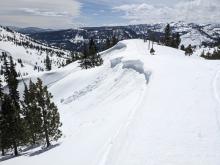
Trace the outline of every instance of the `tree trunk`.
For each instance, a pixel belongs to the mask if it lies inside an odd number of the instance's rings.
[[[2,156],[5,156],[5,152],[3,147],[1,150],[2,150]]]
[[[45,136],[47,147],[47,149],[50,145],[49,137],[48,132],[47,125],[47,121],[45,113],[45,110],[43,110],[43,115],[44,127],[43,125],[44,128]]]
[[[36,143],[36,139],[34,135],[32,135],[32,144],[35,145]]]
[[[51,145],[50,144],[48,133],[47,128],[45,128],[45,136],[46,140],[47,148]]]
[[[15,141],[13,145],[14,149],[14,155],[17,156],[18,156],[18,154],[17,145]]]

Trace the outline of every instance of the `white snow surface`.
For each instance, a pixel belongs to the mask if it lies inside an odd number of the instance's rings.
[[[208,61],[196,56],[192,57],[186,57],[182,51],[164,46],[153,45],[156,52],[154,56],[150,55],[148,48],[148,43],[145,43],[141,40],[124,40],[114,47],[102,53],[105,62],[103,66],[88,70],[81,70],[76,62],[63,68],[55,70],[51,72],[41,73],[37,75],[26,77],[26,82],[31,77],[33,81],[38,77],[42,78],[45,84],[49,86],[49,90],[54,96],[54,100],[58,107],[61,115],[63,136],[58,142],[53,144],[60,144],[42,153],[40,147],[25,151],[21,156],[0,162],[1,165],[59,165],[63,164],[68,165],[220,165],[220,61]],[[22,90],[22,83],[19,88]]]
[[[49,47],[43,44],[41,44],[25,35],[16,32],[10,31],[5,30],[4,28],[0,27],[0,57],[2,56],[2,52],[6,52],[8,56],[12,56],[13,59],[16,64],[16,69],[22,76],[39,73],[38,69],[34,70],[35,65],[36,66],[43,69],[41,70],[45,70],[45,63],[46,55],[49,55],[51,61],[52,69],[56,69],[62,66],[62,64],[65,64],[67,59],[69,55],[69,52],[57,48],[51,47]],[[16,45],[14,42],[10,41],[6,38],[10,37],[19,42],[23,41],[24,42],[28,42],[33,45],[48,49],[49,50],[53,51],[52,53],[48,53],[45,51],[41,51],[23,46]],[[21,66],[18,62],[18,58],[22,60],[24,66],[22,68]],[[3,64],[3,61],[0,60],[0,68]],[[57,52],[58,53],[63,53],[63,55],[62,56],[58,56]],[[0,78],[2,77],[0,74]]]

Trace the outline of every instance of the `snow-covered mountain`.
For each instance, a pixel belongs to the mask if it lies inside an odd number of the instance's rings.
[[[211,45],[220,41],[220,25],[218,24],[201,24],[189,23],[179,22],[177,23],[170,23],[170,25],[174,33],[177,32],[179,32],[181,36],[181,40],[182,40],[181,44],[183,44],[187,47],[190,43],[191,44],[195,46],[207,45]],[[149,30],[154,32],[163,33],[165,28],[166,24],[152,24],[150,25],[136,25],[138,26],[132,25],[130,26],[133,30],[137,32],[137,34],[146,34],[150,31]]]
[[[32,34],[37,33],[46,32],[55,31],[52,29],[46,29],[34,27],[21,28],[13,26],[8,26],[8,28],[14,31],[24,34]]]
[[[166,24],[145,24],[143,25],[118,26],[112,27],[88,27],[77,29],[71,29],[55,31],[44,32],[34,33],[35,34],[29,33],[29,36],[46,43],[59,47],[70,50],[75,50],[81,51],[83,43],[88,41],[90,38],[94,38],[101,51],[105,44],[106,38],[110,38],[114,35],[120,40],[127,39],[144,38],[148,38],[153,32],[154,38],[158,41],[162,38],[164,30]],[[220,24],[198,24],[179,22],[177,23],[171,23],[171,26],[174,32],[178,32],[181,34],[182,44],[186,45],[191,44],[197,46],[206,45],[213,46],[220,43]]]
[[[154,48],[156,52],[154,56],[150,55],[148,48],[148,43],[142,40],[136,39],[122,41],[112,48],[101,53],[105,63],[102,66],[87,70],[81,70],[76,62],[54,71],[27,76],[24,80],[26,81],[30,78],[34,81],[38,76],[42,79],[54,96],[54,100],[58,107],[61,115],[63,136],[58,143],[48,150],[43,150],[39,147],[25,150],[21,156],[9,159],[1,162],[2,165],[46,165],[50,164],[55,165],[65,164],[88,165],[183,165],[219,165],[220,161],[220,84],[220,61],[209,61],[196,56],[186,57],[183,51],[155,44]],[[23,91],[23,84],[20,84],[19,89]]]
[[[3,64],[3,55],[5,52],[8,56],[12,56],[14,60],[16,63],[16,68],[20,75],[23,76],[34,73],[40,72],[45,70],[45,62],[46,56],[47,54],[50,58],[52,65],[52,69],[56,69],[66,64],[66,60],[69,56],[69,52],[54,47],[50,47],[31,38],[25,35],[12,31],[8,28],[0,27],[0,66],[4,65]],[[1,71],[1,66],[0,69]]]

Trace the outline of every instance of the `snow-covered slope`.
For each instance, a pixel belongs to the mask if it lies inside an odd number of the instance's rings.
[[[5,52],[8,56],[12,56],[15,62],[17,63],[16,68],[20,74],[24,76],[25,75],[45,70],[45,59],[47,54],[48,54],[51,60],[52,64],[52,68],[55,69],[60,67],[66,63],[66,59],[68,58],[69,52],[52,47],[49,47],[31,39],[31,38],[19,33],[10,30],[6,28],[0,27],[0,57],[2,60],[2,52]],[[21,59],[22,60],[23,66],[17,62]],[[4,62],[0,60],[0,67],[3,63]]]
[[[16,158],[9,159],[0,163],[3,165],[40,165],[58,165],[62,164],[91,165],[184,165],[220,165],[220,61],[207,61],[198,57],[186,57],[182,51],[163,46],[153,45],[157,55],[153,56],[149,55],[148,44],[140,40],[126,40],[119,43],[114,47],[102,53],[105,62],[103,66],[88,70],[81,70],[76,62],[63,68],[51,72],[43,73],[31,77],[33,80],[38,77],[42,78],[54,96],[54,100],[58,106],[63,124],[62,129],[64,135],[57,145],[47,151],[40,151],[40,148],[24,151],[23,155]],[[28,77],[24,80],[28,82]],[[19,88],[22,89],[22,83]]]

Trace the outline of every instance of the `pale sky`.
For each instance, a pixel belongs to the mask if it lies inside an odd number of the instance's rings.
[[[181,21],[200,23],[220,23],[220,0],[2,0],[0,7],[0,25],[6,25],[24,27],[58,28],[69,28],[81,26],[92,26],[115,25],[141,24],[146,23],[153,23]]]

